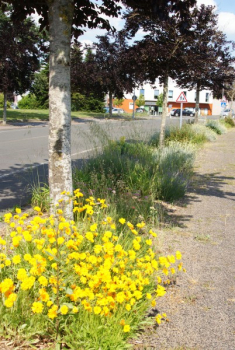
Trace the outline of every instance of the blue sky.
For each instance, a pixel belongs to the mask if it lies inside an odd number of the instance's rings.
[[[212,5],[216,7],[216,11],[218,14],[218,21],[219,29],[223,31],[227,36],[229,40],[235,40],[235,0],[198,0],[198,4]],[[78,39],[83,43],[89,44],[96,40],[96,35],[102,35],[106,32],[103,30],[98,29],[94,30],[89,30],[82,36]],[[110,20],[112,24],[117,30],[121,29],[123,25],[123,21],[119,18],[115,18]]]

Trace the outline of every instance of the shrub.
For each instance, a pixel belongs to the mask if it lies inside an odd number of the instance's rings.
[[[211,129],[217,133],[219,135],[226,133],[227,130],[226,127],[219,122],[214,120],[210,120],[206,123],[206,127],[210,128]]]
[[[2,295],[0,303],[1,331],[7,330],[8,334],[20,335],[22,330],[25,337],[45,336],[56,339],[58,344],[64,342],[68,348],[99,349],[127,349],[126,340],[141,326],[148,309],[156,303],[155,299],[165,294],[164,280],[168,283],[168,273],[175,274],[175,263],[180,271],[183,263],[177,263],[181,258],[180,252],[166,257],[156,255],[151,247],[156,233],[146,228],[146,223],[140,222],[135,226],[123,218],[119,218],[119,227],[107,213],[105,200],[91,197],[84,200],[81,191],[76,189],[74,197],[74,211],[77,221],[67,221],[63,216],[63,207],[70,198],[61,201],[56,216],[43,217],[39,207],[34,208],[37,215],[29,220],[27,213],[21,216],[21,210],[16,208],[16,215],[5,214],[4,219],[9,228],[9,235],[0,238],[1,251],[0,291]],[[158,324],[166,316],[158,314],[155,318]]]
[[[206,141],[212,142],[216,141],[217,135],[214,131],[208,128],[204,125],[196,123],[197,124],[192,124],[191,127],[193,131],[196,135],[203,135],[203,137],[205,140]]]
[[[37,100],[35,96],[36,95],[30,94],[27,95],[22,97],[22,98],[18,103],[19,108],[22,109],[37,109],[38,107]]]
[[[102,97],[102,99],[96,98],[91,94],[88,96],[83,95],[79,93],[73,93],[72,96],[71,103],[71,107],[72,111],[80,111],[78,110],[84,111],[103,112],[104,108],[104,102]]]
[[[156,197],[164,200],[171,201],[179,198],[183,196],[187,189],[192,174],[195,155],[195,151],[192,145],[179,143],[180,142],[171,141],[168,146],[160,150],[156,150],[154,154],[155,158],[155,162],[158,164],[157,171],[155,178],[157,182],[156,187]]]
[[[226,127],[231,128],[231,127],[235,127],[235,124],[234,119],[228,116],[229,117],[225,117],[224,120],[220,120],[220,123],[224,123],[222,122],[224,121]]]

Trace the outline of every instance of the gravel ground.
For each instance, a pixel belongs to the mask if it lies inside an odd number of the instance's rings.
[[[169,320],[159,327],[146,330],[135,343],[135,349],[178,350],[235,350],[235,224],[235,131],[233,130],[219,137],[217,141],[208,145],[198,153],[196,164],[194,180],[186,197],[179,206],[174,207],[170,215],[175,224],[170,230],[164,230],[160,235],[163,245],[163,252],[173,252],[178,249],[182,252],[184,265],[186,272],[179,275],[176,284],[170,287],[167,294],[162,298],[158,300],[157,308],[161,313],[166,312]]]

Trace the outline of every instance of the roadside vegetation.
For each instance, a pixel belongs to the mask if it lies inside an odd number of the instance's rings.
[[[137,332],[148,325],[156,327],[168,319],[163,310],[156,310],[155,316],[149,316],[149,311],[155,307],[158,298],[167,293],[167,285],[173,282],[177,273],[182,270],[181,253],[177,251],[167,256],[162,256],[157,236],[160,221],[164,220],[161,207],[162,201],[174,202],[183,197],[188,188],[193,171],[195,152],[204,142],[215,141],[218,134],[206,125],[185,125],[180,129],[174,128],[166,131],[166,145],[161,151],[158,147],[159,134],[154,135],[150,141],[142,141],[129,142],[123,138],[118,141],[113,141],[101,135],[105,141],[103,150],[83,165],[82,169],[74,169],[73,178],[75,191],[73,196],[65,192],[54,217],[47,214],[49,203],[49,190],[47,186],[33,188],[32,203],[34,210],[31,214],[22,213],[20,208],[4,216],[7,234],[0,238],[1,250],[1,272],[0,289],[2,297],[0,305],[1,324],[0,331],[3,337],[15,336],[15,344],[35,345],[44,343],[44,349],[78,348],[83,349],[123,349],[130,348],[129,339],[135,336]],[[71,199],[73,203],[74,221],[67,221],[62,210]],[[228,120],[217,124],[218,129],[227,124],[231,127],[232,123]]]
[[[48,121],[49,119],[49,111],[48,109],[42,110],[44,109],[22,109],[14,110],[9,108],[7,111],[7,118],[8,122],[13,122],[22,121],[22,122],[31,120],[38,121]],[[74,119],[78,118],[81,119],[91,118],[102,119],[108,119],[110,118],[108,113],[99,112],[87,111],[72,111],[71,114],[71,118]],[[132,118],[132,114],[125,113],[120,116],[124,119],[130,119]],[[121,118],[117,115],[113,114],[115,115],[112,115],[112,119],[119,118]],[[0,107],[0,115],[3,111]],[[138,114],[139,115],[135,118],[140,117],[142,116]]]

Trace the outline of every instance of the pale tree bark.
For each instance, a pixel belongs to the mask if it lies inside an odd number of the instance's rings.
[[[50,46],[50,59],[49,63],[50,67],[49,78],[49,182],[51,206],[51,213],[55,213],[55,206],[60,198],[64,198],[61,194],[64,190],[72,195],[73,188],[72,183],[71,154],[71,100],[70,77],[70,51],[71,31],[74,7],[74,0],[49,0],[49,24]],[[71,200],[64,208],[66,218],[72,219],[73,214]]]
[[[195,115],[194,122],[197,123],[198,123],[199,119],[199,109],[200,93],[200,85],[197,84],[196,91],[196,102],[195,111]]]
[[[167,113],[167,108],[168,90],[168,76],[167,74],[164,78],[163,87],[163,99],[162,112],[161,123],[159,141],[159,146],[161,149],[164,145],[165,139],[165,132]]]
[[[6,125],[7,121],[6,119],[7,109],[7,92],[4,92],[4,96],[3,109],[3,125]]]
[[[111,119],[112,115],[112,111],[113,101],[112,102],[113,98],[112,93],[113,92],[109,91],[109,115]]]

